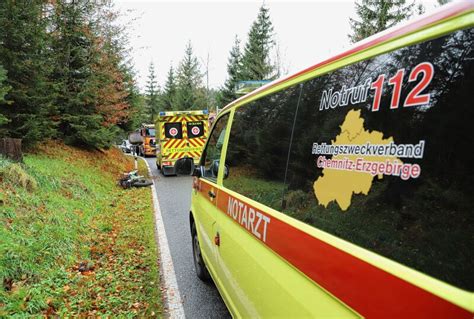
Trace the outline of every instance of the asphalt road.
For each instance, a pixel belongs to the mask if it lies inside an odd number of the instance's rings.
[[[229,318],[231,317],[217,289],[213,283],[205,284],[196,277],[193,261],[189,219],[189,213],[192,184],[192,178],[187,176],[173,176],[165,177],[157,170],[155,158],[146,158],[147,161],[152,171],[152,175],[155,176],[155,182],[157,193],[170,251],[174,266],[179,290],[183,301],[184,311],[187,318]]]

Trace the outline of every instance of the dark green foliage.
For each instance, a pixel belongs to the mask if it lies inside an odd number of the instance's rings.
[[[93,32],[97,25],[88,18],[93,15],[95,8],[93,4],[83,1],[72,2],[64,1],[58,1],[55,13],[55,21],[57,28],[57,34],[54,38],[53,47],[58,59],[54,75],[59,87],[57,102],[60,112],[60,131],[65,141],[71,144],[95,147],[103,147],[111,143],[111,132],[101,125],[103,118],[96,114],[95,104],[98,97],[98,80],[92,67],[93,63],[99,63],[99,52],[95,51]]]
[[[156,80],[155,67],[152,61],[149,66],[149,71],[147,84],[146,89],[146,93],[148,110],[150,114],[150,118],[153,123],[156,115],[159,111],[159,87]]]
[[[177,109],[176,104],[176,95],[177,87],[175,78],[175,74],[172,66],[170,66],[165,84],[161,98],[161,102],[162,106],[165,111],[170,111],[176,109]]]
[[[68,144],[80,146],[88,148],[88,147],[99,148],[107,148],[112,144],[115,139],[115,136],[119,133],[119,129],[115,126],[108,127],[101,125],[102,117],[97,114],[86,115],[82,114],[78,115],[64,114],[62,118],[63,123],[67,123],[70,134],[64,136],[64,141]]]
[[[202,75],[197,57],[194,55],[191,43],[190,41],[185,48],[185,55],[179,66],[177,73],[176,104],[176,109],[180,110],[203,109],[207,109],[205,90],[202,83]]]
[[[0,63],[3,67],[0,71],[0,131],[0,137],[4,136],[22,138],[25,146],[50,138],[60,138],[72,144],[93,147],[108,147],[121,129],[129,130],[136,121],[136,115],[141,113],[141,99],[137,98],[137,91],[133,73],[128,57],[127,44],[127,34],[124,27],[116,23],[117,14],[109,0],[99,2],[82,0],[72,1],[60,0],[52,2],[47,0],[19,1],[0,1]]]
[[[238,82],[243,79],[241,74],[242,70],[242,54],[240,50],[240,41],[236,35],[234,45],[231,50],[228,60],[227,67],[228,77],[220,91],[218,99],[218,104],[222,107],[234,100],[238,97],[236,93],[236,86]]]
[[[349,35],[350,40],[354,43],[393,26],[404,20],[408,19],[413,13],[414,3],[409,3],[405,0],[362,0],[356,4],[356,11],[359,19],[350,19],[350,22],[353,33]]]
[[[245,46],[242,59],[242,65],[241,78],[244,80],[265,80],[274,78],[276,70],[275,66],[271,64],[270,57],[270,53],[275,44],[273,37],[273,26],[270,19],[269,10],[265,5],[261,5],[257,19],[252,25],[248,35],[248,40]]]
[[[11,88],[3,83],[6,79],[6,72],[0,64],[0,107],[5,107],[5,105],[7,101],[5,100],[5,96]],[[0,126],[8,122],[8,119],[0,113]]]
[[[6,72],[0,63],[0,103],[6,103],[5,96],[7,94],[10,89],[10,87],[3,82],[7,79],[7,78]]]
[[[271,52],[275,45],[273,30],[273,26],[271,22],[268,8],[262,5],[259,10],[257,18],[253,23],[248,34],[248,39],[242,53],[240,46],[240,40],[236,37],[232,48],[229,54],[227,67],[228,77],[223,86],[221,87],[217,96],[217,102],[219,107],[223,107],[239,97],[236,93],[237,85],[239,81],[257,80],[271,80],[278,76],[278,68],[272,64],[270,56]]]
[[[55,136],[55,121],[50,118],[56,112],[53,105],[54,95],[54,85],[50,80],[52,60],[47,29],[49,25],[49,13],[46,9],[45,2],[41,0],[29,1],[8,1],[0,1],[0,62],[9,75],[5,83],[10,89],[5,98],[12,102],[0,108],[4,124],[0,132],[1,136],[6,136],[22,138],[26,145],[31,144],[39,140]],[[4,118],[9,119],[6,124]]]
[[[120,129],[125,133],[130,132],[136,129],[143,121],[146,116],[145,100],[138,87],[134,79],[135,75],[134,70],[130,67],[124,68],[124,87],[127,94],[126,102],[130,107],[130,114],[128,120],[124,122],[119,125]]]

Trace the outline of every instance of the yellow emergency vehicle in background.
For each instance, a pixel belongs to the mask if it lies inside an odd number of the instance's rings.
[[[197,110],[195,111],[176,111],[160,112],[157,118],[155,126],[158,132],[157,140],[156,157],[157,168],[160,169],[163,175],[172,175],[176,174],[175,163],[179,158],[192,158],[197,165],[201,156],[202,150],[206,142],[208,134],[208,120],[209,114],[207,110]]]
[[[154,124],[142,124],[140,130],[139,129],[141,135],[143,139],[143,143],[139,147],[139,155],[142,156],[155,156],[156,150],[155,132],[155,128]]]

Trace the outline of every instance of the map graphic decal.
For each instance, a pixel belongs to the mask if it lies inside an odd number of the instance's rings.
[[[368,173],[355,170],[340,169],[324,166],[321,176],[314,182],[313,187],[315,195],[319,203],[326,208],[330,202],[335,201],[344,212],[349,208],[353,194],[361,194],[368,195],[375,175]],[[341,133],[332,141],[332,145],[363,145],[368,143],[381,145],[394,142],[392,136],[383,140],[383,133],[376,131],[369,131],[364,129],[364,120],[361,116],[361,110],[350,110],[346,116],[341,126]],[[346,166],[355,166],[358,160],[362,160],[361,155],[333,155],[329,161],[342,163]],[[372,163],[376,162],[397,161],[401,162],[396,156],[378,156],[364,155],[363,160]],[[383,174],[376,174],[379,179],[383,179]]]

